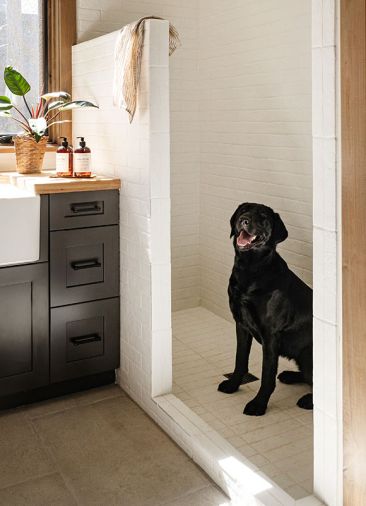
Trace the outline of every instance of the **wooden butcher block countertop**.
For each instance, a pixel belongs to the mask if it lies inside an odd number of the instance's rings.
[[[0,173],[0,182],[10,184],[33,192],[40,195],[45,194],[50,194],[76,192],[103,190],[111,190],[120,189],[121,185],[120,179],[101,175],[97,175],[91,178],[59,178],[55,177],[55,172],[51,171],[46,171],[39,174],[20,174],[16,172],[6,172]]]

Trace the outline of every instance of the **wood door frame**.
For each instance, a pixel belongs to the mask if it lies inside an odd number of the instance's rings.
[[[366,327],[365,323],[366,305],[366,135],[366,39],[365,35],[366,15],[366,0],[341,0],[341,51],[340,55],[341,75],[341,84],[342,194],[342,285],[343,349],[343,464],[344,506],[366,504],[366,395],[366,369],[365,365],[366,349]]]

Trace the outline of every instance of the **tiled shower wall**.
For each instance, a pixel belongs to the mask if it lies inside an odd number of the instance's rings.
[[[312,276],[312,186],[311,129],[311,0],[260,0],[246,0],[187,0],[78,0],[78,41],[84,41],[109,32],[144,15],[155,14],[169,19],[181,33],[182,46],[170,59],[172,243],[172,310],[187,308],[201,304],[222,316],[229,317],[226,290],[233,255],[229,234],[228,220],[239,202],[250,200],[265,203],[280,211],[288,227],[290,237],[280,249],[291,267],[310,285]]]
[[[199,154],[198,77],[198,0],[110,0],[77,0],[77,20],[78,42],[82,42],[119,29],[126,24],[148,15],[160,16],[170,20],[176,27],[181,35],[182,45],[170,59],[170,106],[171,140],[172,250],[172,296],[173,310],[191,307],[199,304],[200,283],[199,274]]]
[[[227,283],[233,260],[233,251],[229,235],[229,218],[240,202],[249,201],[264,203],[280,213],[289,231],[289,237],[279,249],[289,264],[305,282],[312,285],[312,162],[311,129],[311,0],[231,0],[227,3],[220,0],[201,0],[200,21],[200,73],[201,93],[200,102],[201,136],[200,245],[201,261],[201,304],[223,317],[229,316],[227,298]]]

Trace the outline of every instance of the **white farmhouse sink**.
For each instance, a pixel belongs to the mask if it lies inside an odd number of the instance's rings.
[[[39,259],[40,225],[40,197],[26,190],[18,188],[10,184],[0,184],[0,266],[10,265],[36,261]]]

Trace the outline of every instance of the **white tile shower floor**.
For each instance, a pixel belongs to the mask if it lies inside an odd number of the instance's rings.
[[[217,385],[224,379],[223,375],[232,371],[235,357],[236,341],[234,324],[201,307],[198,307],[173,313],[173,393],[275,482],[295,499],[299,499],[312,493],[313,457],[313,427],[312,412],[303,410],[296,406],[297,399],[310,390],[307,385],[284,385],[277,380],[276,391],[272,394],[266,414],[261,417],[249,417],[242,413],[246,403],[253,398],[259,387],[259,381],[241,386],[238,392],[228,395],[217,391]],[[253,340],[249,371],[260,379],[262,358],[260,346]],[[279,371],[296,368],[295,364],[280,358]]]

